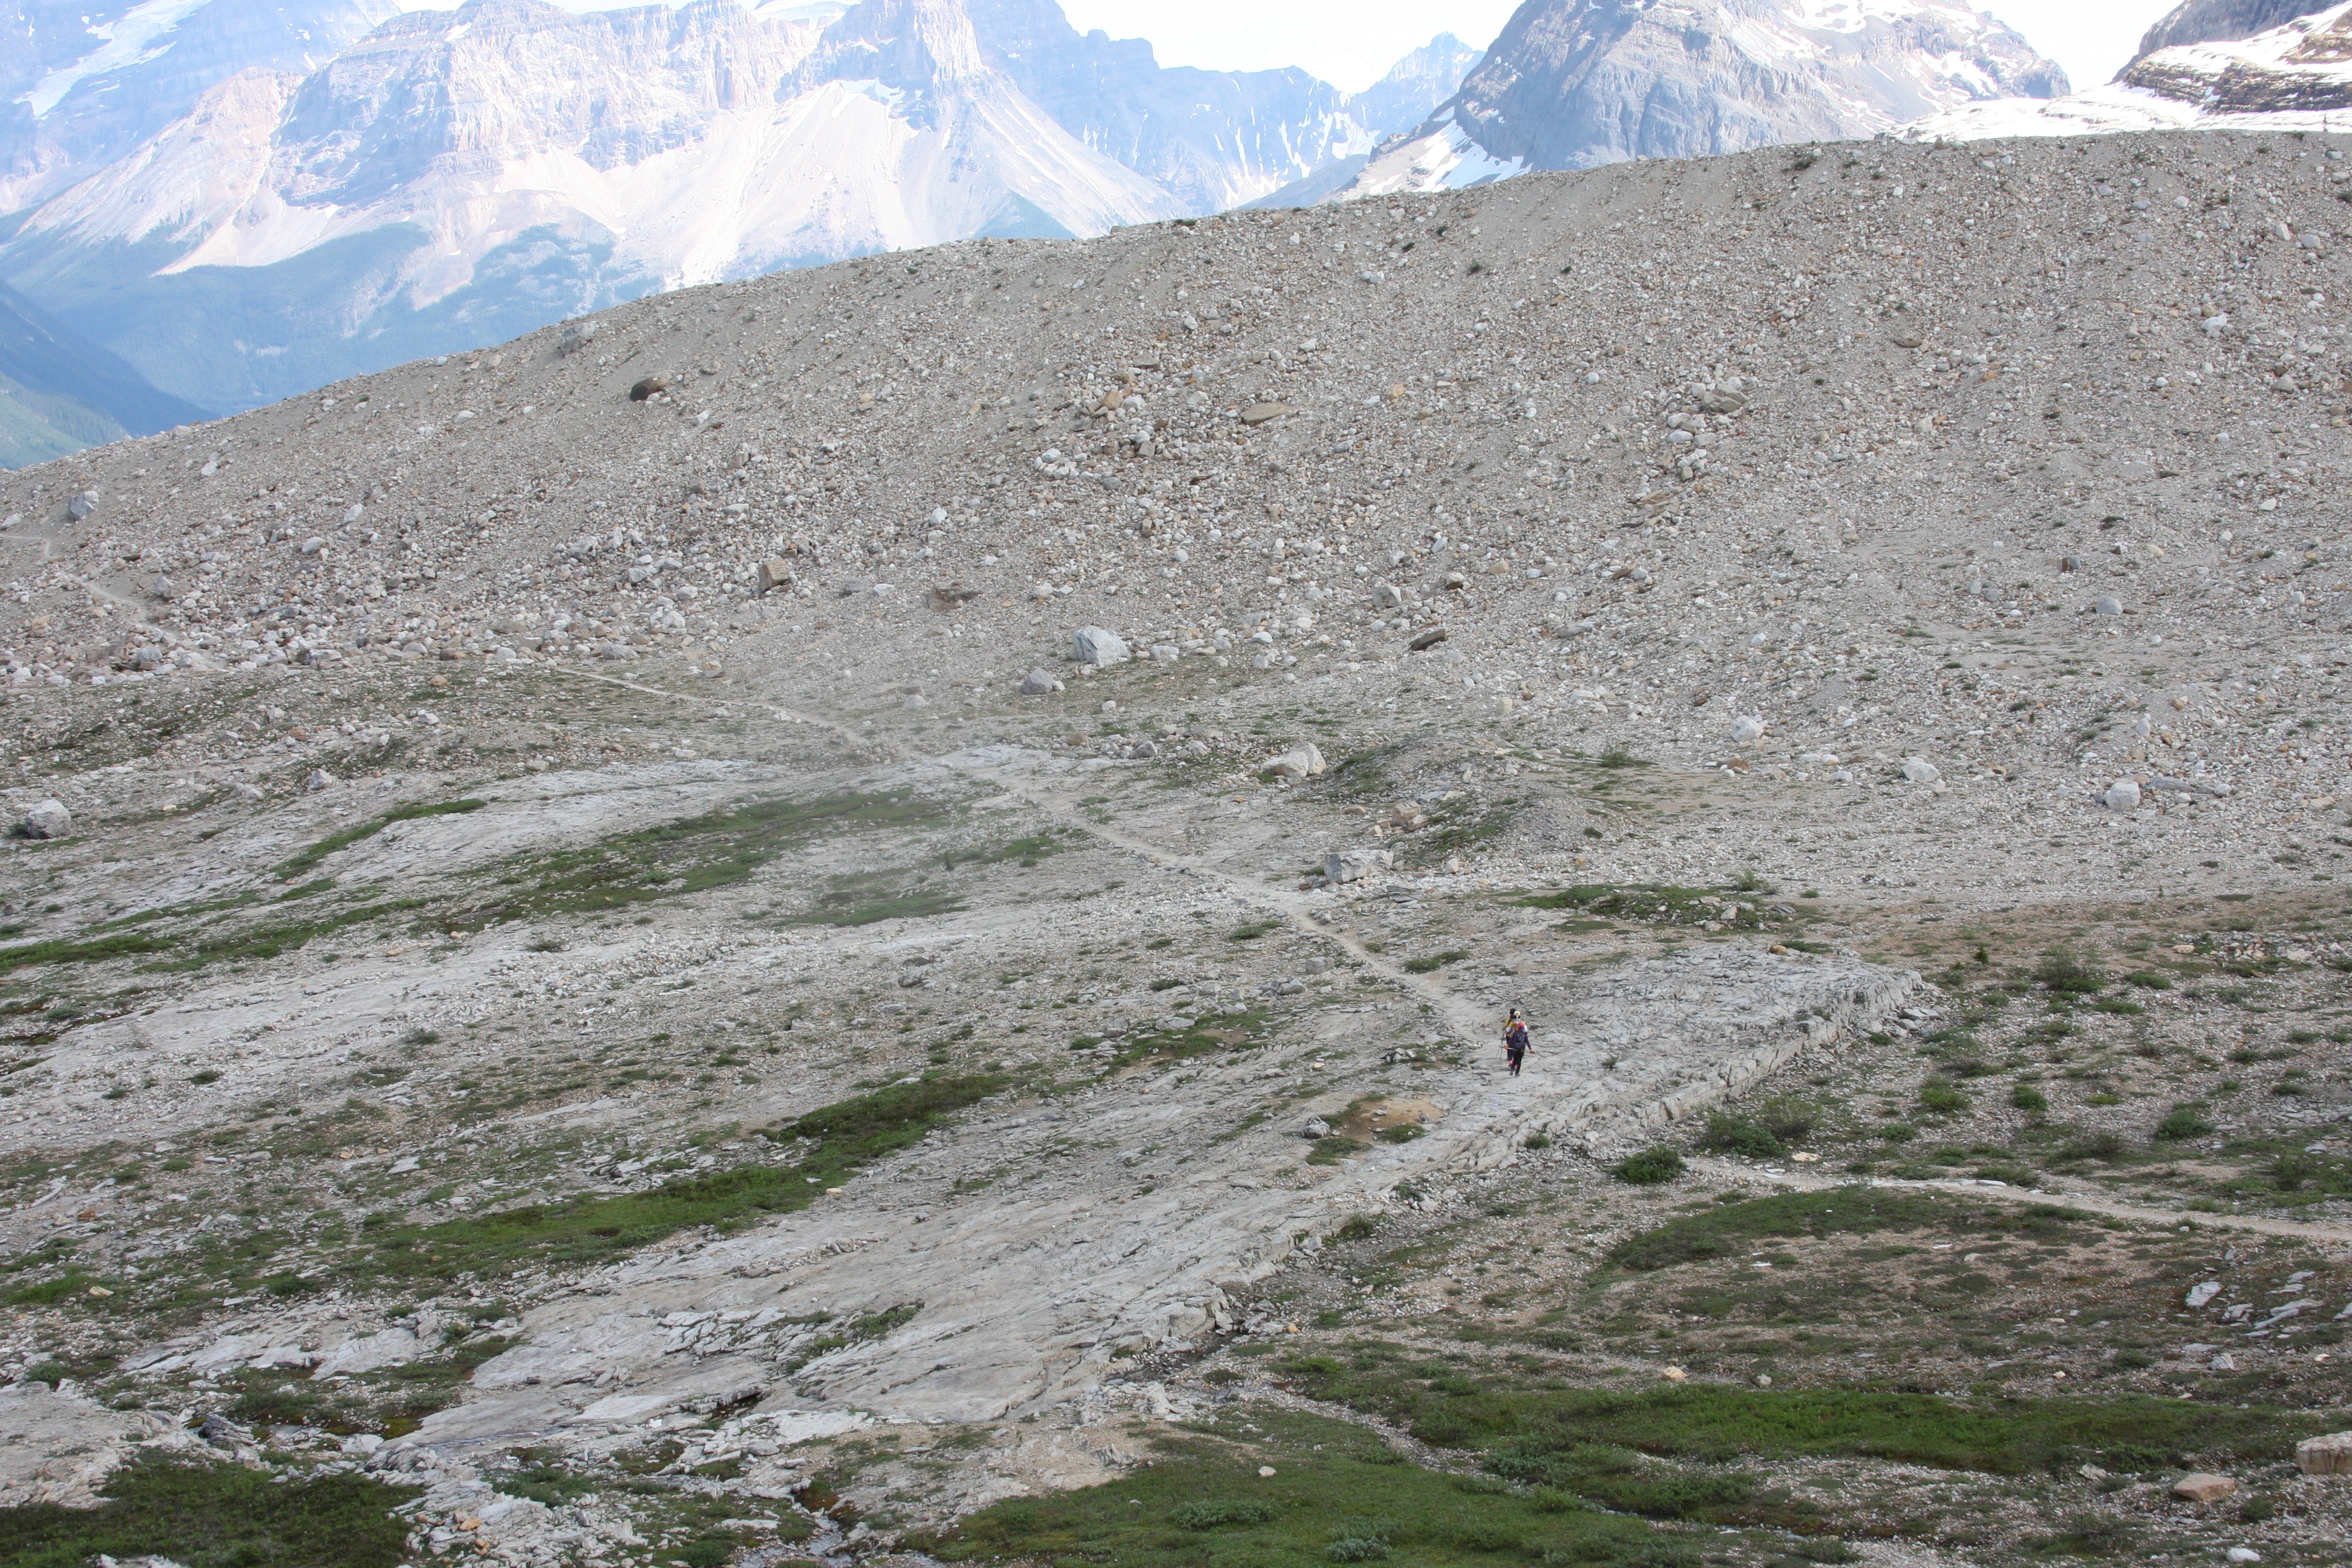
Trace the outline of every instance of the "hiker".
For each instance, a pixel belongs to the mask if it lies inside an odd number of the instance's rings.
[[[1528,1026],[1517,1009],[1513,1007],[1507,1020],[1504,1034],[1504,1042],[1510,1076],[1518,1077],[1529,1043]]]

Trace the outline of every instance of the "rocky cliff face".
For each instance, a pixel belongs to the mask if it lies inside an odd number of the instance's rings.
[[[2207,42],[2243,40],[2319,9],[2311,0],[2187,0],[2154,25],[2143,37],[2132,66],[2162,50]]]
[[[2352,5],[2339,4],[2239,41],[2228,38],[2164,49],[2133,63],[2119,79],[2124,84],[2197,107],[2205,115],[2325,112],[2352,108]]]
[[[2199,41],[2167,45],[2143,54],[2112,83],[2047,102],[2010,100],[1970,106],[1920,121],[1904,131],[1916,140],[2089,134],[2189,128],[2325,133],[2340,128],[2342,112],[2352,106],[2352,5],[2338,3],[2246,37],[2234,29],[2268,11],[2252,4],[2186,5],[2150,32],[2149,40],[2195,34]]]
[[[1426,46],[1409,54],[1380,81],[1348,101],[1349,116],[1370,133],[1364,143],[1248,205],[1272,209],[1316,205],[1352,186],[1381,145],[1422,125],[1434,109],[1447,101],[1484,56],[1448,34],[1441,34]]]
[[[32,212],[0,259],[5,279],[137,363],[161,385],[208,407],[240,407],[398,359],[457,348],[652,290],[973,236],[1066,237],[1245,203],[1374,142],[1344,95],[1302,72],[1161,70],[1146,44],[1077,34],[1052,0],[866,0],[854,7],[750,8],[729,0],[577,16],[535,0],[475,0],[459,10],[395,16],[320,61],[286,69],[267,49],[206,87],[152,132]]]
[[[190,110],[206,92],[244,69],[306,71],[322,64],[401,9],[393,0],[153,0],[136,5],[112,0],[87,7],[50,8],[16,1],[0,13],[0,210],[16,211],[126,154]]]
[[[1409,131],[1420,125],[1436,106],[1448,100],[1484,58],[1484,51],[1469,46],[1448,32],[1403,58],[1381,80],[1349,100],[1349,112],[1369,130],[1382,134]]]
[[[1471,184],[1529,169],[1575,169],[1640,157],[1701,157],[1786,141],[1864,137],[1954,103],[2021,95],[2044,98],[2066,91],[2064,74],[2005,26],[1948,0],[1711,0],[1664,8],[1639,0],[1529,0],[1512,18],[1481,64],[1418,132],[1382,149],[1344,195]]]
[[[1366,150],[1381,126],[1366,124],[1349,96],[1299,69],[1239,72],[1160,68],[1145,40],[1112,39],[1100,30],[1080,36],[1052,0],[970,0],[969,8],[987,60],[1061,127],[1096,152],[1152,180],[1190,213],[1214,212],[1255,198],[1334,158]]]

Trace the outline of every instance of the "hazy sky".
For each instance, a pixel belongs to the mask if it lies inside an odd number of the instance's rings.
[[[1475,48],[1486,46],[1517,5],[1515,0],[1062,0],[1066,10],[1077,27],[1150,39],[1162,64],[1254,69],[1296,64],[1348,90],[1360,90],[1381,76],[1397,58],[1441,31],[1451,31]],[[2178,0],[1977,0],[1979,5],[2015,26],[2037,49],[2063,65],[2078,88],[2106,80],[2128,59],[2141,33]]]

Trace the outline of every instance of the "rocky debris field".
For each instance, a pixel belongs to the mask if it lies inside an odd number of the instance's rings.
[[[2321,1436],[2348,1429],[2339,1346],[2352,1307],[2352,928],[2334,883],[2352,835],[2343,697],[2344,147],[2214,135],[1946,147],[1870,142],[1524,179],[1465,194],[1129,229],[1086,245],[995,240],[646,300],[535,337],[6,478],[10,754],[0,914],[0,1561],[563,1564],[1000,1561],[1270,1568],[1391,1558],[1443,1564],[2341,1561],[2348,1511]],[[1514,1007],[1536,1033],[1516,1078],[1495,1044]]]

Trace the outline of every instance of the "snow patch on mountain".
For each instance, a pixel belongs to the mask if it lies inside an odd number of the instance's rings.
[[[1402,192],[1459,189],[1510,178],[1527,171],[1525,161],[1497,159],[1482,148],[1463,127],[1450,120],[1433,132],[1391,142],[1374,156],[1347,190],[1349,196],[1386,195]]]
[[[191,15],[211,0],[148,0],[117,20],[94,23],[87,28],[90,36],[100,40],[100,47],[75,60],[49,71],[17,100],[28,104],[36,119],[46,118],[74,88],[88,78],[148,60],[169,44],[157,44]]]
[[[924,39],[937,64],[928,90],[876,77],[795,78],[819,40],[810,22],[772,23],[727,5],[674,30],[647,12],[572,16],[520,0],[404,20],[310,80],[253,72],[226,83],[137,153],[33,214],[29,231],[69,230],[85,245],[163,238],[185,248],[160,271],[275,266],[339,239],[408,224],[424,233],[398,281],[415,310],[473,283],[478,258],[546,226],[614,246],[612,271],[666,289],[750,274],[796,259],[933,245],[983,230],[1005,213],[1038,214],[1069,236],[1180,215],[1178,205],[1150,181],[1081,144],[984,63],[968,28],[944,27]],[[560,102],[593,65],[631,100],[569,112]],[[446,80],[468,89],[461,105],[421,125],[414,108]],[[853,37],[835,53],[872,69],[880,54]],[[568,68],[534,84],[530,68],[542,59]],[[721,57],[748,80],[712,69]]]
[[[2339,4],[2248,38],[2210,40],[2163,47],[2134,62],[2116,82],[2052,100],[2007,100],[1972,105],[1922,119],[1901,132],[1907,139],[1965,141],[2190,129],[2276,132],[2352,132],[2352,4]]]
[[[1455,94],[1402,140],[1384,145],[1329,199],[1458,187],[1528,170],[1580,168],[1635,158],[1709,156],[1780,142],[1866,138],[1955,104],[2020,95],[2048,97],[2066,90],[2065,76],[2009,27],[1956,0],[1686,0],[1671,7],[1637,0],[1527,0]]]

